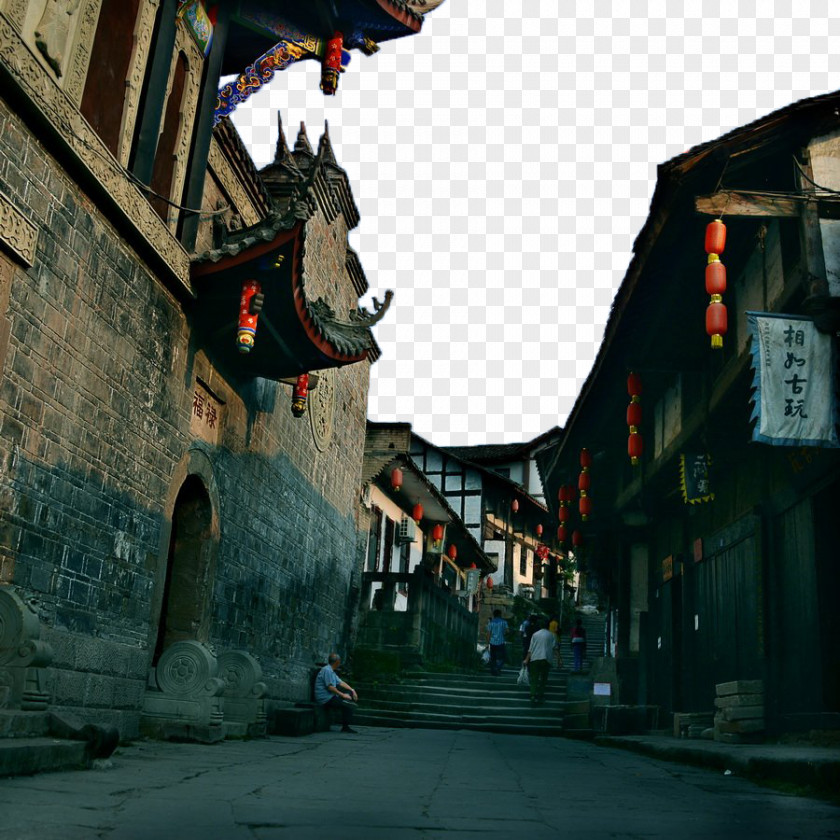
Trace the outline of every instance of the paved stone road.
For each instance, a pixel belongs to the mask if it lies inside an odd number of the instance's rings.
[[[840,838],[840,808],[815,800],[778,794],[733,776],[656,760],[628,752],[563,739],[462,732],[363,728],[358,736],[322,733],[298,739],[284,738],[203,746],[149,742],[119,749],[107,767],[84,772],[67,772],[0,780],[0,837],[4,840],[318,840],[335,837],[344,840],[461,840],[596,838]]]

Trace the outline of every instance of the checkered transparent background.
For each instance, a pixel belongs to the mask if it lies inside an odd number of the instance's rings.
[[[829,0],[737,0],[572,2],[555,0],[450,0],[427,17],[420,35],[385,43],[373,58],[355,52],[335,98],[325,98],[318,89],[319,67],[309,61],[277,75],[269,87],[236,112],[233,118],[259,166],[273,158],[278,109],[291,143],[302,120],[314,147],[327,119],[338,161],[348,172],[363,219],[350,240],[359,253],[373,294],[396,291],[390,314],[374,329],[384,356],[373,368],[369,410],[371,420],[411,422],[418,433],[441,445],[527,440],[565,421],[596,356],[615,291],[630,261],[632,244],[647,215],[658,163],[794,101],[839,87],[840,17],[829,14]]]

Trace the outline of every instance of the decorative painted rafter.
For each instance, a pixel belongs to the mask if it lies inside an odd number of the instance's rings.
[[[238,76],[236,80],[220,88],[214,116],[214,126],[224,117],[233,112],[238,105],[245,101],[271,80],[276,72],[287,68],[296,61],[318,57],[319,48],[323,49],[323,42],[311,35],[302,40],[283,39],[261,56]]]

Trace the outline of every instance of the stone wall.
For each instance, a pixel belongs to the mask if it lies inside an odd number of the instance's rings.
[[[206,457],[215,487],[218,546],[209,615],[209,641],[218,648],[240,647],[260,657],[270,696],[291,699],[309,696],[309,667],[343,644],[350,627],[348,595],[352,597],[360,536],[356,522],[369,374],[367,362],[327,374],[311,397],[312,416],[291,417],[289,386],[267,383],[231,384],[220,377],[194,345],[183,309],[102,214],[16,116],[0,100],[0,191],[38,231],[34,264],[29,268],[2,255],[8,307],[0,316],[11,326],[0,381],[0,579],[38,601],[44,636],[58,652],[47,678],[52,703],[72,708],[92,719],[114,721],[126,737],[135,734],[141,700],[158,630],[173,506],[192,452]],[[218,441],[197,440],[190,427],[197,379],[223,400]],[[323,225],[322,235],[342,244],[345,240]],[[318,253],[310,247],[307,256],[317,274]],[[328,250],[329,270],[338,257]]]

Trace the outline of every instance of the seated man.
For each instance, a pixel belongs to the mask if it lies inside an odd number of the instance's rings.
[[[342,732],[355,734],[355,730],[350,727],[357,695],[354,689],[340,679],[337,673],[342,661],[336,653],[331,653],[328,658],[328,664],[318,672],[315,682],[315,701],[325,708],[336,708],[341,711],[342,719]]]

